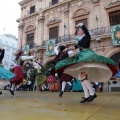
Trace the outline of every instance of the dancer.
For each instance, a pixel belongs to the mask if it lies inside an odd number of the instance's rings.
[[[18,85],[23,82],[24,77],[23,76],[22,67],[21,63],[20,65],[17,65],[13,60],[14,69],[13,67],[13,72],[16,76],[13,78],[12,78],[10,82],[11,82],[11,85],[10,92],[13,96],[14,94],[15,86]]]
[[[5,69],[0,65],[0,76],[0,82],[2,82],[2,86],[4,86],[10,84],[9,80],[15,76],[16,75],[11,72]],[[0,64],[1,64],[2,61],[4,57],[5,51],[4,49],[0,47]],[[2,94],[2,91],[0,91],[0,94]]]
[[[35,82],[38,86],[39,86],[43,84],[46,80],[46,76],[41,72],[41,68],[42,68],[44,67],[40,64],[38,62],[34,57],[35,56],[22,56],[21,59],[25,62],[23,63],[24,69],[28,79],[32,82],[31,87],[33,86],[34,89]]]
[[[68,57],[68,53],[64,53],[63,51],[66,47],[63,45],[59,45],[61,46],[56,46],[54,50],[56,54],[56,56],[53,60],[55,64],[60,61]],[[58,73],[58,75],[62,84],[61,89],[59,96],[60,97],[62,97],[63,94],[66,86],[66,83],[72,80],[73,78],[73,77],[67,74],[60,72],[62,73]]]
[[[22,83],[24,78],[22,69],[24,61],[23,60],[27,57],[25,57],[27,53],[23,53],[23,51],[18,51],[17,55],[16,53],[16,57],[15,62],[14,60],[12,65],[15,66],[13,68],[13,72],[15,75],[15,77],[11,79],[11,85],[10,92],[14,97],[14,94],[15,86],[20,84],[21,83]],[[16,64],[17,63],[19,64]]]
[[[80,79],[81,81],[82,86],[84,91],[85,96],[84,99],[79,103],[91,102],[97,97],[92,88],[90,81],[95,81],[97,80],[99,82],[105,81],[104,82],[110,79],[118,70],[116,66],[115,62],[110,59],[103,56],[101,56],[97,54],[93,51],[90,48],[91,37],[87,29],[83,23],[79,23],[76,27],[76,33],[78,41],[78,42],[74,47],[70,47],[65,49],[64,52],[68,52],[70,50],[74,51],[73,50],[77,49],[75,54],[72,56],[63,60],[56,64],[56,70],[59,72],[64,69],[64,73],[71,75],[76,78]]]
[[[72,81],[72,91],[76,92],[77,91],[82,91],[83,90],[82,85],[80,81],[81,80],[79,80],[75,78],[73,78],[77,81]]]

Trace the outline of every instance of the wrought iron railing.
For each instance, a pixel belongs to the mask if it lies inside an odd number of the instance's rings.
[[[55,44],[68,42],[75,41],[75,35],[64,35],[66,36],[61,36],[57,38],[56,39]],[[46,46],[47,41],[50,41],[48,40],[44,40],[43,42],[43,46]]]
[[[103,35],[110,34],[110,26],[108,27],[103,27],[95,29],[89,30],[90,33],[92,38],[98,36],[99,35]],[[75,40],[75,35],[70,35],[72,34],[69,35],[61,36],[55,39],[57,40],[55,41],[56,43],[55,44],[69,42],[74,42]],[[43,46],[46,46],[47,41],[50,41],[48,40],[44,40],[43,42]]]
[[[30,41],[25,44],[30,46],[28,47],[31,49],[35,47],[35,43],[32,41]]]
[[[106,27],[103,27],[95,29],[90,30],[91,37],[98,36],[99,35],[110,34],[110,26]]]

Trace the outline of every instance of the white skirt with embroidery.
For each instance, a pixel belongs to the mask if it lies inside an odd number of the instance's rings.
[[[112,76],[112,72],[108,66],[102,63],[96,62],[89,62],[87,63],[78,63],[72,66],[65,69],[64,72],[65,73],[70,75],[76,78],[80,78],[80,73],[82,72],[86,72],[88,79],[92,82],[105,82],[109,80]]]

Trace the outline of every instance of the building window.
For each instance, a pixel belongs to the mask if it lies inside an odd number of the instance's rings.
[[[54,5],[56,4],[60,1],[58,0],[53,0],[49,3],[51,7],[51,5]]]
[[[120,9],[119,11],[111,12],[109,14],[110,24],[111,26],[114,25],[120,24]]]
[[[84,19],[76,21],[76,25],[80,23],[83,23],[87,28],[88,26],[87,19]]]
[[[49,31],[49,39],[51,39],[58,38],[58,34],[59,28],[58,26],[56,27],[50,28]]]
[[[33,44],[34,42],[34,33],[30,33],[32,34],[28,34],[27,37],[27,44]]]
[[[31,6],[33,7],[30,7],[30,14],[34,13],[35,11],[35,6]]]
[[[52,0],[52,5],[53,5],[58,3],[58,0]]]
[[[7,40],[5,43],[8,44]]]
[[[2,40],[0,38],[0,43],[2,43]]]
[[[10,48],[6,48],[6,51],[10,51]]]

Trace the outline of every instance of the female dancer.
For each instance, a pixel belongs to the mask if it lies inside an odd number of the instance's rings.
[[[104,81],[104,82],[110,79],[118,70],[117,70],[115,62],[110,59],[103,56],[101,56],[97,54],[93,51],[90,48],[91,37],[87,29],[83,23],[79,23],[76,27],[76,33],[78,41],[78,42],[74,47],[70,47],[65,49],[64,52],[66,52],[70,50],[75,50],[75,48],[79,49],[78,51],[77,49],[76,55],[73,56],[64,60],[63,60],[56,64],[56,69],[58,72],[64,69],[64,73],[71,75],[76,78],[80,79],[81,81],[82,86],[84,91],[85,96],[83,100],[79,102],[82,102],[80,103],[90,102],[92,101],[97,97],[92,88],[90,81],[102,81],[100,82]]]
[[[10,92],[13,96],[14,94],[14,90],[16,85],[18,85],[23,82],[24,77],[23,74],[22,68],[23,66],[24,60],[29,59],[27,60],[34,58],[33,56],[29,56],[25,55],[28,54],[24,52],[23,54],[23,51],[19,51],[16,55],[16,58],[14,62],[13,60],[13,64],[14,68],[13,66],[13,72],[16,76],[13,78],[12,78],[10,82],[11,82],[11,85]],[[16,64],[17,63],[19,64]]]
[[[14,61],[13,66],[14,64],[13,72],[16,76],[13,78],[12,78],[10,82],[11,82],[11,85],[10,92],[13,96],[14,94],[14,89],[16,85],[18,85],[23,82],[24,76],[23,78],[22,66],[21,65],[17,65]]]
[[[5,69],[0,65],[0,75],[0,80],[5,83],[6,83],[6,79],[7,81],[11,79],[16,75],[11,72]],[[5,51],[3,48],[0,48],[0,64],[1,64],[2,61],[4,57]],[[0,94],[2,94],[2,91],[0,91]],[[10,84],[9,81],[8,83]]]

